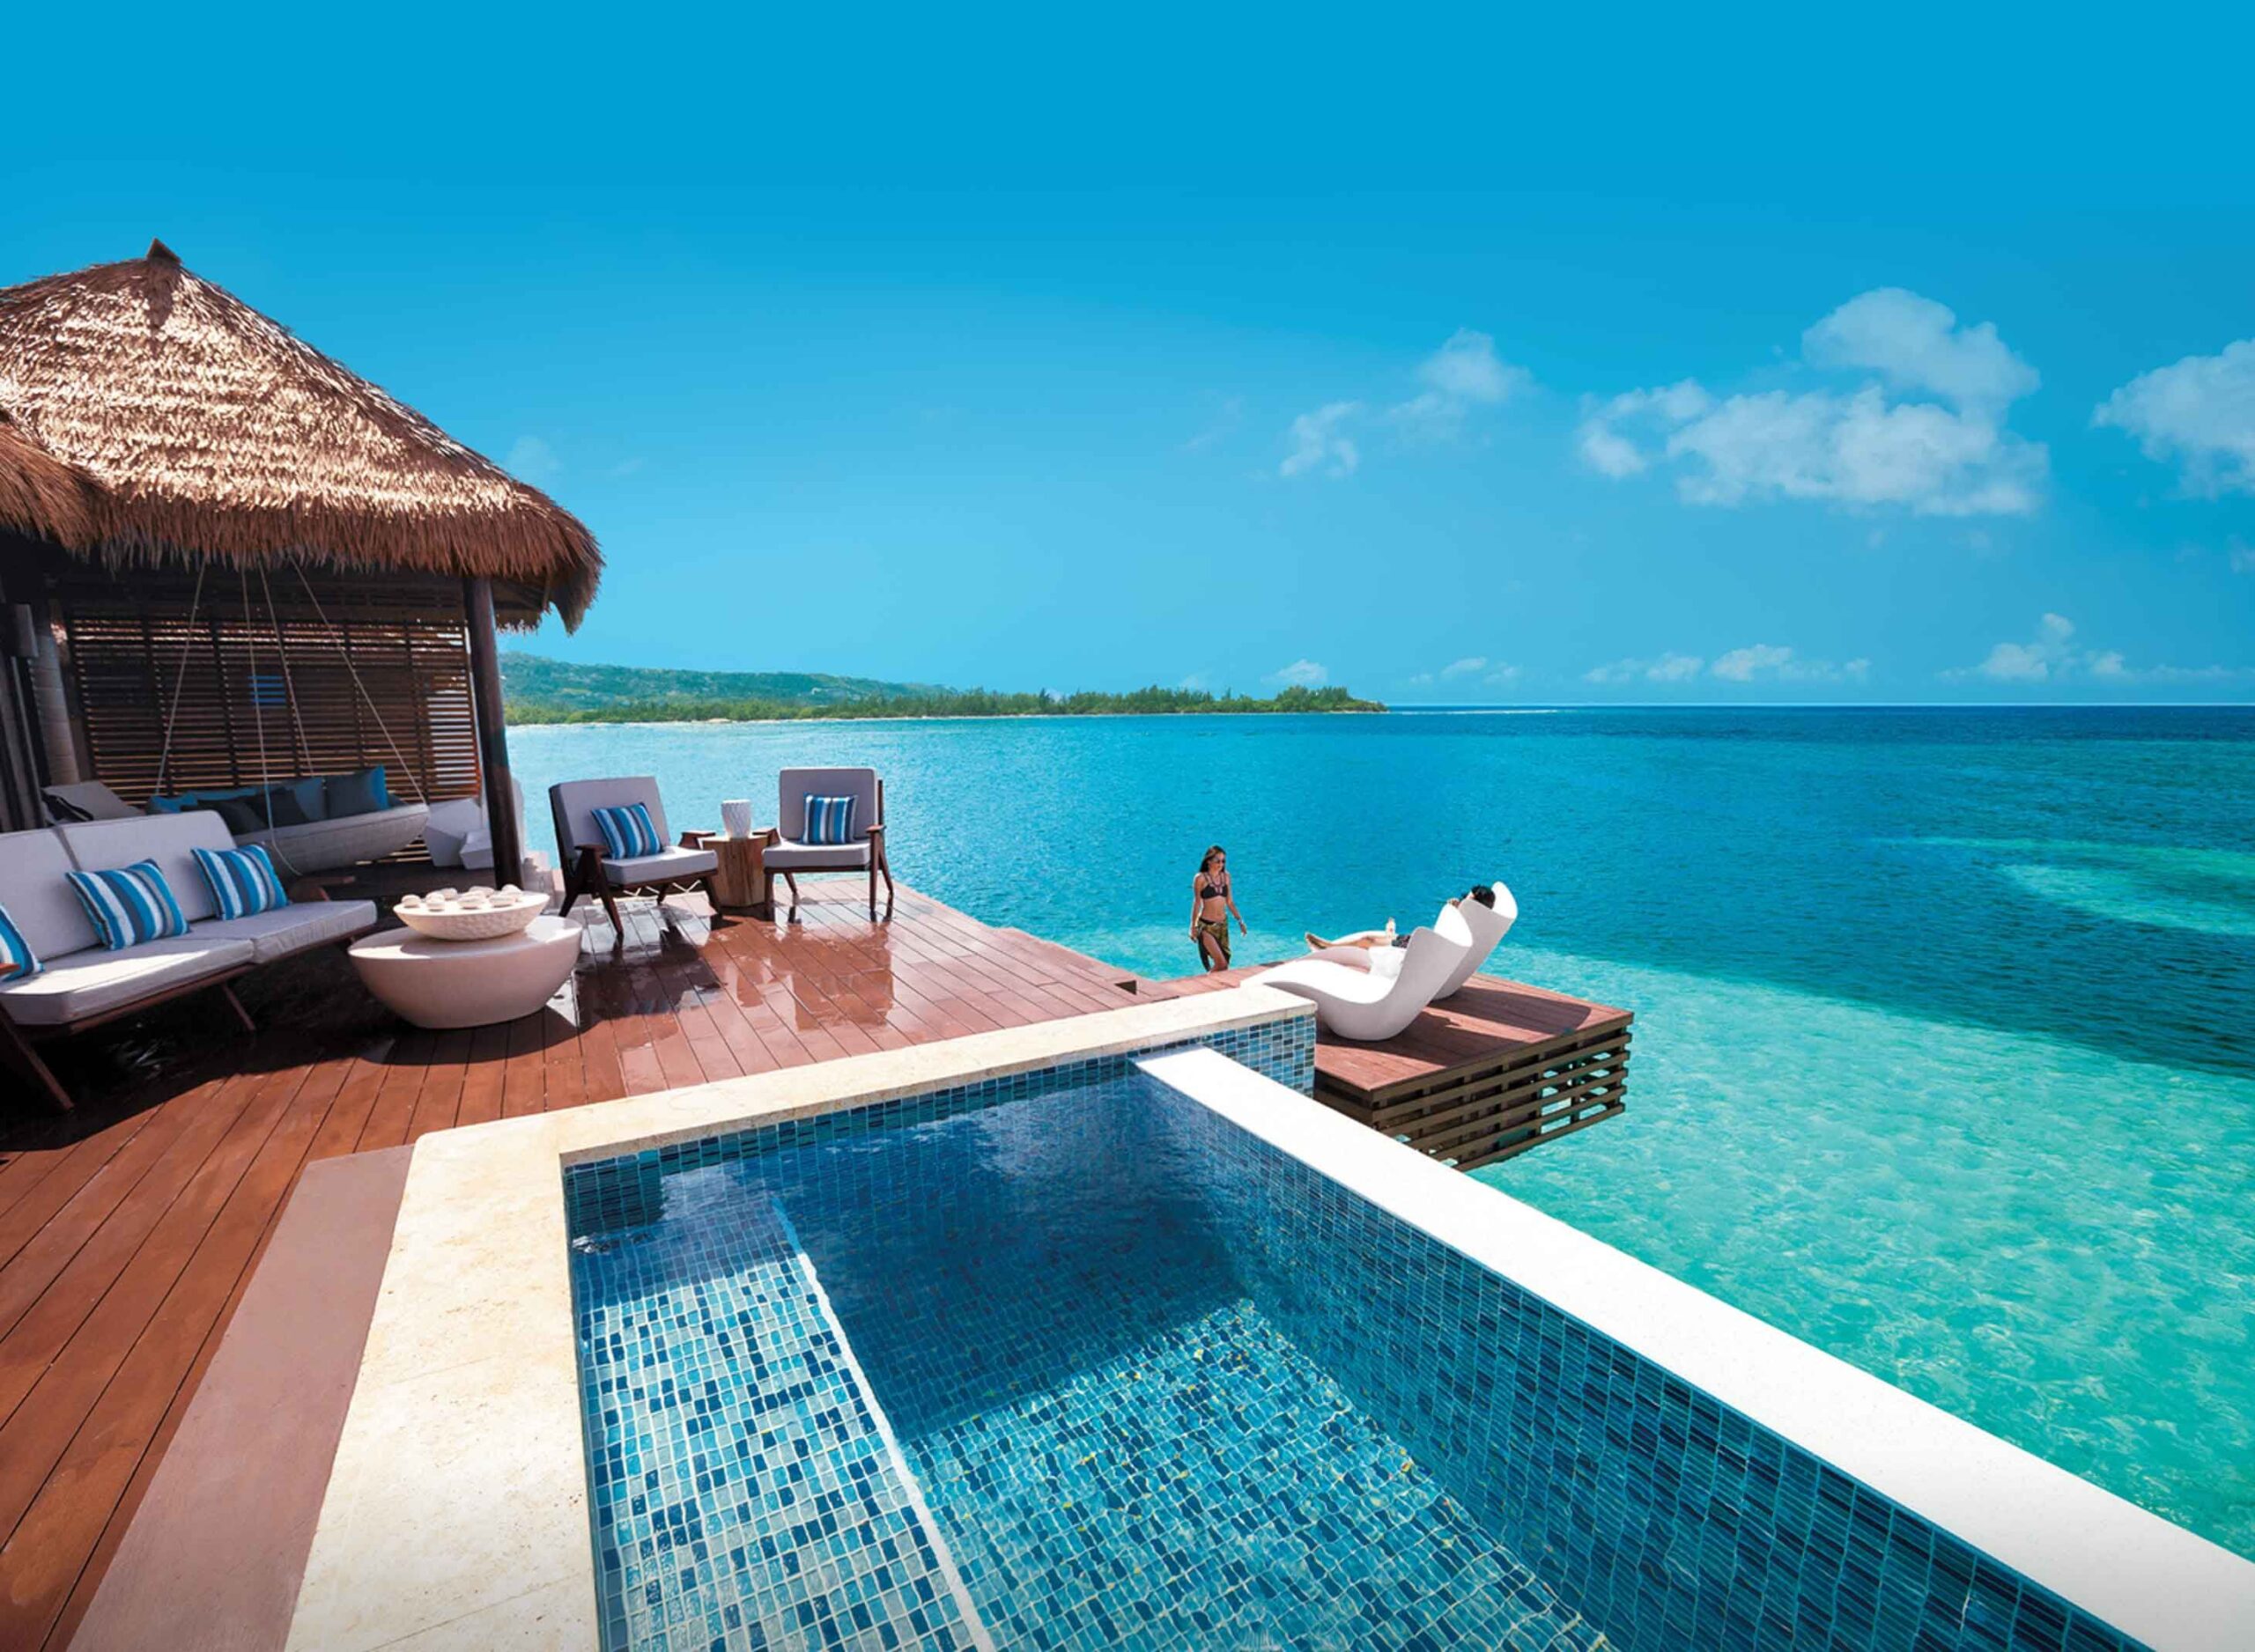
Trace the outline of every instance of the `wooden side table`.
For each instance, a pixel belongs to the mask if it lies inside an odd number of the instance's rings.
[[[764,862],[765,849],[775,836],[772,828],[743,839],[706,836],[703,846],[715,853],[718,862],[713,885],[717,904],[724,911],[752,911],[763,916],[772,912],[770,879]]]

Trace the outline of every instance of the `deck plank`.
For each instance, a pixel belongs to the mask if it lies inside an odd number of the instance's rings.
[[[80,1108],[66,1118],[13,1110],[0,1112],[0,1570],[10,1581],[0,1607],[0,1646],[61,1647],[83,1617],[307,1163],[411,1141],[431,1131],[1133,1004],[1120,971],[1028,935],[994,928],[904,886],[890,922],[870,923],[859,881],[804,879],[799,912],[713,921],[699,896],[629,903],[618,937],[595,910],[571,988],[541,1013],[503,1026],[438,1034],[404,1028],[360,991],[341,955],[325,952],[252,975],[241,986],[262,1033],[216,1039],[209,1007],[189,999],[120,1025],[130,1046],[101,1047],[107,1030],[52,1048]]]

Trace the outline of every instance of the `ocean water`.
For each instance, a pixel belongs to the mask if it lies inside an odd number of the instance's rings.
[[[1302,932],[1427,920],[1442,897],[1489,877],[1509,882],[1523,913],[1491,968],[1638,1010],[1629,1112],[1482,1178],[2223,1545],[2255,1556],[2255,713],[2231,710],[1610,711],[517,729],[510,743],[529,799],[558,778],[655,772],[676,825],[716,821],[722,797],[770,800],[781,766],[869,762],[886,776],[894,864],[903,878],[990,922],[1019,926],[1152,976],[1189,972],[1188,885],[1205,844],[1224,843],[1252,932],[1239,961],[1289,955]]]

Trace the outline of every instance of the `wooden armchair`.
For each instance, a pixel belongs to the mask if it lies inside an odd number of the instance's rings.
[[[669,835],[656,782],[651,776],[559,783],[551,787],[551,811],[566,882],[562,913],[567,916],[578,898],[586,895],[600,900],[617,935],[624,936],[615,897],[619,894],[699,888],[713,898],[712,879],[719,866],[716,854],[696,844],[694,834],[684,834],[677,845],[643,857],[613,857],[594,817],[595,809],[641,803],[647,807],[662,844]]]

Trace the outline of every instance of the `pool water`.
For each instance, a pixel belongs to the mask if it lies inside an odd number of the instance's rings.
[[[2090,1648],[2120,1644],[2107,1630],[1309,1171],[1193,1101],[1120,1066],[1112,1076],[863,1121],[853,1115],[706,1145],[675,1165],[629,1160],[582,1175],[573,1194],[573,1278],[605,1647],[616,1649],[784,1646],[1552,1648],[1793,1643],[2003,1645],[2017,1623]]]

